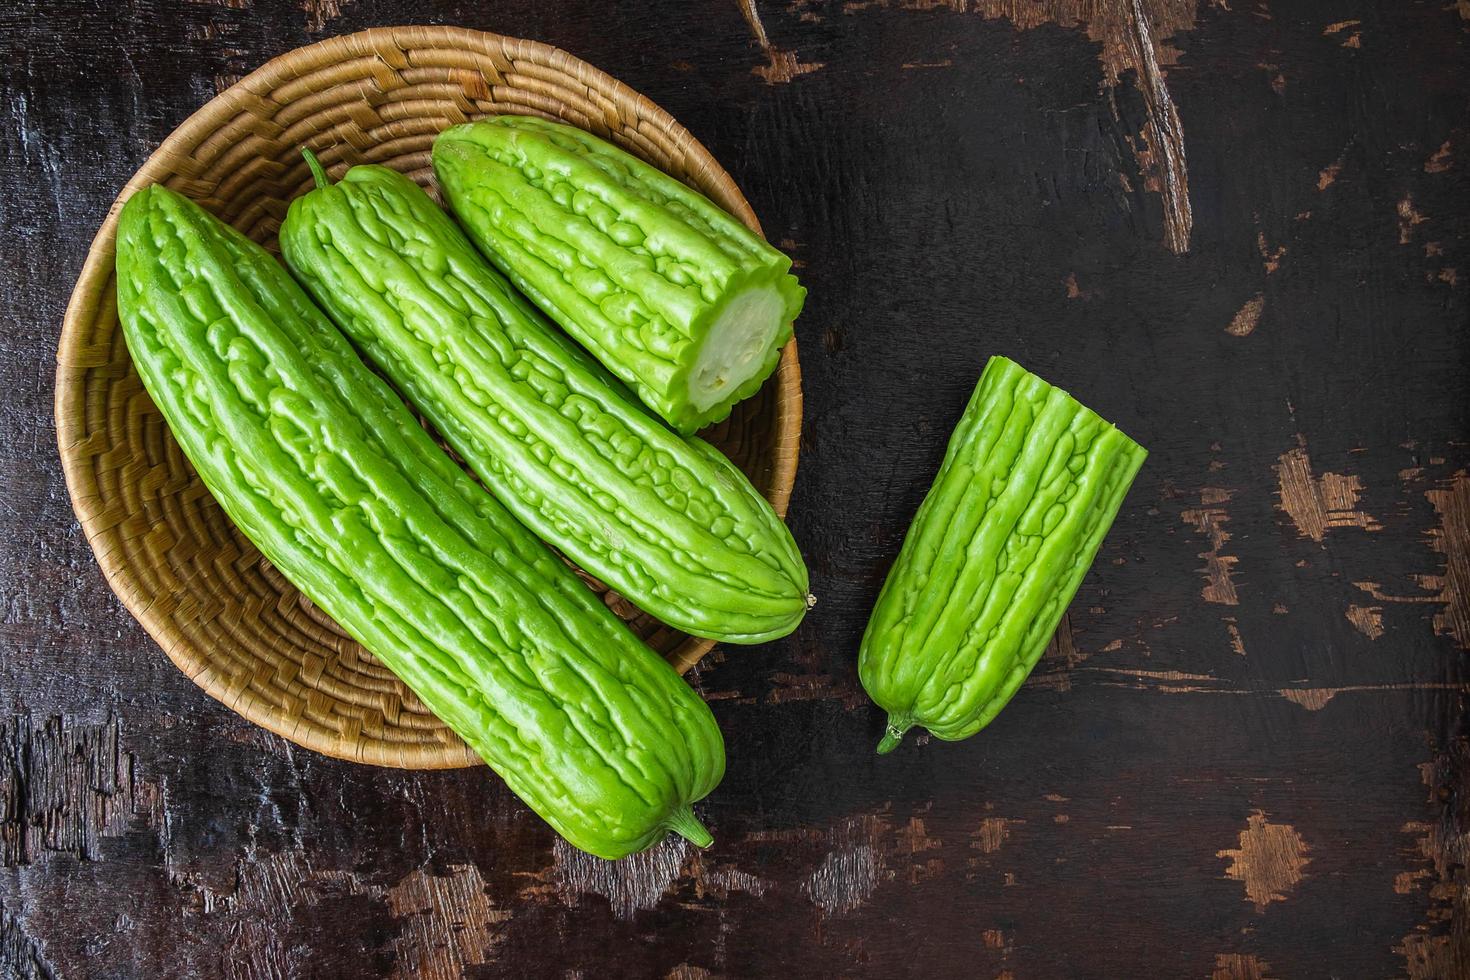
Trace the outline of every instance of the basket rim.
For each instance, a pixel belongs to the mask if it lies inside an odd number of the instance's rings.
[[[137,190],[175,173],[170,162],[178,149],[191,150],[240,113],[242,96],[259,97],[300,75],[299,66],[332,64],[379,54],[386,45],[402,50],[433,48],[466,50],[482,54],[498,48],[508,58],[527,58],[565,73],[587,88],[636,103],[640,117],[651,119],[686,153],[691,173],[714,186],[741,221],[764,237],[757,218],[738,186],[705,146],[662,107],[613,76],[562,49],[543,42],[456,26],[400,25],[371,28],[318,41],[277,54],[196,109],[158,144],[114,199],[93,239],[65,309],[57,348],[53,408],[57,445],[68,495],[84,535],[110,589],[170,660],[206,694],[258,725],[313,751],[348,761],[409,769],[449,769],[484,764],[464,743],[393,745],[391,755],[380,740],[327,738],[310,728],[282,723],[278,712],[252,710],[248,690],[232,690],[207,669],[208,653],[168,618],[154,612],[127,562],[98,548],[114,525],[100,522],[100,499],[89,493],[83,471],[88,459],[77,451],[85,436],[85,380],[90,370],[82,347],[99,301],[114,272],[117,222],[122,205]],[[770,502],[784,519],[796,476],[803,404],[799,361],[794,336],[783,349],[777,371],[768,383],[779,383],[784,410],[775,433]],[[690,636],[665,658],[683,675],[715,647],[716,641]]]

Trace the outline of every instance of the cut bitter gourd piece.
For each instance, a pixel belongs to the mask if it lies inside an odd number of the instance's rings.
[[[672,830],[703,846],[710,839],[689,808],[717,785],[725,769],[722,738],[709,708],[667,664],[637,639],[563,563],[441,450],[383,380],[372,372],[281,266],[260,247],[167,188],[152,185],[133,194],[121,211],[117,239],[117,304],[126,342],[142,381],[186,455],[223,510],[280,572],[406,683],[430,710],[467,741],[525,802],[574,846],[610,859],[646,848]]]
[[[689,399],[698,412],[706,412],[743,384],[759,369],[767,351],[773,349],[783,316],[780,293],[770,288],[748,290],[732,298],[712,325],[699,350],[689,381]]]
[[[954,433],[938,475],[918,511],[878,599],[861,644],[858,673],[867,692],[890,716],[878,752],[890,752],[910,727],[920,725],[942,740],[966,739],[988,724],[1012,697],[1038,661],[1094,557],[1147,453],[1137,443],[1069,396],[1004,357],[991,358]]]
[[[701,194],[637,158],[580,129],[531,117],[506,115],[452,127],[436,138],[431,159],[444,196],[473,241],[516,286],[632,389],[647,406],[685,435],[726,417],[736,403],[754,393],[775,368],[806,293],[790,273],[791,260]]]

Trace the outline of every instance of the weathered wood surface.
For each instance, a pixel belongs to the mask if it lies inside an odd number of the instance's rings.
[[[0,975],[32,977],[967,976],[1470,976],[1470,759],[1464,703],[1470,631],[1470,7],[1463,1],[1301,3],[1261,0],[849,2],[741,0],[628,4],[237,0],[15,0],[0,9],[0,264],[3,504],[9,543],[0,554]],[[60,314],[90,238],[115,193],[160,138],[220,87],[277,53],[330,34],[402,21],[462,24],[554,42],[618,76],[670,109],[726,163],[812,290],[799,329],[808,417],[792,519],[822,601],[792,639],[713,656],[694,677],[728,734],[729,777],[701,810],[718,843],[703,854],[676,843],[613,866],[570,852],[483,770],[428,774],[375,770],[314,756],[239,720],[179,675],[110,595],[73,520],[54,451],[49,382]],[[881,720],[857,687],[854,656],[866,614],[985,356],[1012,355],[1117,421],[1153,453],[1048,659],[991,729],[958,746],[913,739],[890,758],[872,755]]]

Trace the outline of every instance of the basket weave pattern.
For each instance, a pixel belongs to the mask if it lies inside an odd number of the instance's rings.
[[[690,184],[759,232],[754,215],[732,180],[697,140],[652,102],[584,62],[543,44],[451,27],[380,28],[324,41],[278,57],[219,95],[172,133],[125,187],[96,237],[66,313],[58,354],[55,418],[62,461],[74,508],[112,589],[181,670],[208,693],[258,724],[318,752],[368,763],[414,768],[446,768],[476,764],[478,758],[373,657],[292,587],[227,520],[178,448],[132,367],[117,320],[113,271],[117,214],[124,199],[141,186],[163,182],[271,249],[289,201],[312,185],[299,148],[309,146],[338,178],[348,165],[384,164],[409,175],[437,197],[429,161],[431,141],[445,127],[487,114],[512,112],[545,116],[588,129]],[[801,411],[800,374],[793,341],[769,384],[705,436],[727,453],[784,516],[795,474]],[[683,672],[714,645],[664,626],[592,580],[588,580],[641,637]]]

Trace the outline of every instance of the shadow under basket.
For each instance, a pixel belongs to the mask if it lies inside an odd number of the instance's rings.
[[[285,580],[226,518],[181,452],[134,371],[118,322],[113,276],[118,209],[131,192],[157,182],[177,190],[272,250],[289,201],[312,185],[299,149],[310,146],[337,177],[349,165],[377,162],[403,172],[438,197],[429,161],[432,141],[445,127],[493,113],[533,114],[570,123],[605,138],[694,187],[758,232],[755,216],[733,181],[698,141],[658,106],[601,71],[548,45],[453,27],[379,28],[327,40],[277,57],[216,97],[173,132],[126,185],[96,236],[65,314],[58,354],[55,411],[61,459],[75,512],[113,591],[180,669],[209,694],[246,718],[309,749],[363,763],[410,768],[449,768],[479,764],[479,759],[392,674]],[[800,371],[794,341],[784,349],[777,371],[757,395],[737,407],[729,420],[702,433],[736,463],[783,517],[794,481],[801,419]],[[633,631],[683,673],[714,646],[659,623],[595,581],[588,581]]]

